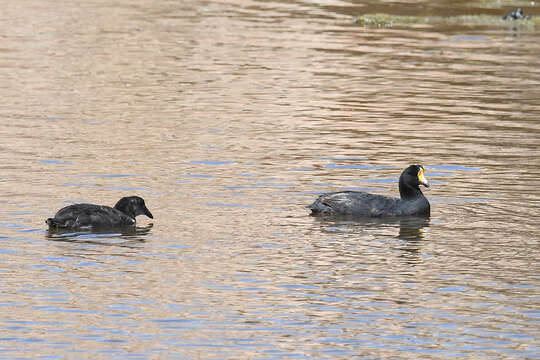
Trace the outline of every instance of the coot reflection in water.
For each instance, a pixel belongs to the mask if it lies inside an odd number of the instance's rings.
[[[130,244],[138,243],[142,243],[146,241],[146,237],[150,232],[153,227],[152,223],[142,227],[136,226],[124,227],[113,229],[94,229],[91,231],[76,231],[65,229],[49,229],[46,236],[48,240],[62,242],[72,242],[97,245],[101,245],[130,246]]]
[[[430,226],[430,218],[423,216],[414,216],[386,218],[362,218],[351,216],[318,216],[314,217],[315,221],[321,225],[320,231],[324,233],[332,233],[341,232],[346,233],[354,238],[353,243],[359,246],[370,246],[373,240],[382,241],[384,248],[394,250],[400,250],[400,257],[407,263],[413,265],[421,262],[422,247],[425,242],[425,236]]]
[[[390,217],[388,218],[365,218],[353,216],[325,216],[313,217],[324,227],[323,232],[332,232],[336,229],[348,229],[354,231],[357,227],[367,231],[379,229],[396,229],[398,231],[395,237],[405,241],[420,241],[424,239],[424,233],[430,225],[430,218],[425,216]]]

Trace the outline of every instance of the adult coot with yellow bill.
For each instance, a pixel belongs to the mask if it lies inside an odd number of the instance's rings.
[[[317,200],[307,207],[312,210],[312,215],[346,215],[364,217],[388,217],[411,216],[430,216],[430,206],[429,202],[420,190],[419,184],[429,188],[429,184],[424,175],[424,167],[421,165],[409,165],[402,173],[399,179],[399,184],[400,198],[396,198],[356,191],[348,191],[327,193],[320,196]]]

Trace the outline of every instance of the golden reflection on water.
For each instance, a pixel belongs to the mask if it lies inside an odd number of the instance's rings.
[[[69,358],[75,350],[84,357],[169,356],[237,358],[301,356],[318,357],[490,357],[494,350],[509,357],[534,357],[537,350],[536,300],[538,244],[540,130],[538,98],[540,42],[536,28],[518,33],[505,27],[470,26],[368,28],[352,25],[351,18],[363,12],[389,12],[387,5],[367,2],[360,5],[246,1],[186,2],[144,2],[28,3],[11,1],[3,5],[0,94],[3,104],[0,138],[1,233],[2,279],[0,348],[8,357],[33,357],[38,353]],[[433,214],[428,221],[357,221],[311,218],[305,208],[320,192],[353,189],[397,196],[397,178],[406,164],[422,163],[433,186],[426,192]],[[113,204],[120,196],[142,194],[156,219],[140,219],[135,234],[47,234],[43,221],[61,207],[74,202]],[[437,11],[467,11],[455,3]],[[404,1],[394,11],[413,11]]]

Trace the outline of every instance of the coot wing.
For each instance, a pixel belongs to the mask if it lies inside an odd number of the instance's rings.
[[[48,225],[63,228],[85,228],[90,227],[94,228],[117,227],[131,225],[135,224],[135,220],[116,209],[110,207],[91,204],[74,204],[63,208],[58,211],[53,219],[48,220]]]
[[[391,215],[396,211],[400,199],[388,197],[380,195],[354,191],[346,191],[344,192],[338,192],[323,194],[312,204],[308,206],[315,214],[319,213],[330,214],[353,215],[372,217],[386,216]]]

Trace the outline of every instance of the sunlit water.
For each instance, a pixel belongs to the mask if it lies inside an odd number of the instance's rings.
[[[101,358],[105,359],[288,358],[483,358],[540,359],[539,227],[540,209],[540,35],[537,27],[522,28],[497,22],[491,26],[417,25],[367,28],[353,24],[353,16],[370,12],[414,13],[413,5],[385,3],[225,1],[137,1],[35,2],[3,1],[0,25],[0,96],[2,100],[0,131],[0,358],[13,359]],[[432,186],[425,194],[431,200],[432,218],[388,221],[313,218],[305,208],[320,192],[352,189],[396,196],[400,171],[410,163],[423,163]],[[139,229],[130,233],[47,233],[44,220],[66,204],[84,201],[112,205],[122,196],[136,194],[144,197],[155,220],[139,217]],[[505,13],[479,2],[476,6],[443,5],[422,8],[428,14]]]

